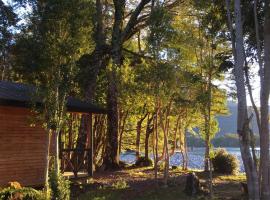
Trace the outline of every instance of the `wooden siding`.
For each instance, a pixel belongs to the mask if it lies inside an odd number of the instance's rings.
[[[24,186],[36,186],[44,184],[44,174],[46,159],[45,159],[47,147],[46,148],[47,138],[47,134],[41,126],[30,127],[31,113],[29,109],[24,108],[8,107],[0,106],[0,187],[6,186],[8,182],[13,181],[17,181]]]

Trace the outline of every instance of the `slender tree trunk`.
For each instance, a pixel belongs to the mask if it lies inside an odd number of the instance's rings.
[[[149,139],[151,134],[154,130],[153,131],[153,126],[152,121],[153,123],[154,114],[150,117],[148,116],[146,131],[145,142],[145,159],[148,160],[149,158]]]
[[[172,102],[172,100],[170,100],[169,105],[167,107],[165,115],[165,119],[163,121],[163,117],[161,111],[160,114],[160,121],[161,127],[163,131],[164,137],[164,144],[165,160],[164,177],[164,184],[166,187],[168,183],[169,173],[169,160],[170,158],[168,146],[168,138],[170,122],[168,118],[170,114],[171,110]],[[164,122],[165,120],[165,124],[164,126]]]
[[[209,162],[208,161],[210,157],[210,140],[209,135],[206,135],[205,142],[205,158],[204,163],[205,161],[204,165],[205,163],[204,167],[204,171],[207,172],[209,171],[209,164],[208,166]]]
[[[141,134],[142,124],[144,120],[148,115],[148,113],[146,114],[142,117],[141,117],[137,123],[137,127],[136,128],[137,132],[136,137],[136,160],[138,160],[140,156],[140,142]]]
[[[138,160],[140,156],[140,144],[141,132],[142,120],[140,120],[137,122],[137,126],[136,128],[137,132],[136,137],[136,160]]]
[[[208,172],[209,170],[209,164],[208,166],[209,162],[208,161],[210,157],[210,131],[209,127],[210,123],[208,113],[203,114],[206,116],[204,116],[205,124],[205,135],[206,133],[205,138],[205,156],[204,165],[205,163],[204,167],[204,171]]]
[[[179,129],[179,125],[179,124],[181,116],[180,113],[177,118],[177,119],[174,131],[174,144],[172,149],[170,153],[170,156],[173,156],[177,147],[177,138],[178,128],[180,131],[181,132],[181,126]],[[181,137],[180,138],[180,146],[181,144]],[[180,136],[181,134],[180,132]]]
[[[269,147],[269,106],[268,101],[269,103],[270,81],[270,13],[269,15],[270,8],[269,1],[266,1],[265,15],[264,34],[264,70],[263,74],[264,74],[263,80],[261,88],[261,126],[260,147],[261,151],[260,155],[261,167],[262,178],[261,191],[261,197],[263,200],[270,199],[270,174]]]
[[[119,136],[120,134],[119,139],[119,155],[121,154],[122,148],[122,140],[124,132],[127,119],[129,111],[126,111],[121,118],[123,119],[118,121],[123,121],[121,122],[123,123],[119,122]]]
[[[259,199],[259,190],[258,175],[256,169],[254,160],[252,158],[249,147],[250,143],[249,134],[249,122],[247,114],[247,108],[246,95],[244,75],[244,70],[243,72],[245,58],[243,49],[244,40],[243,42],[243,37],[241,7],[241,0],[235,0],[234,4],[235,22],[236,31],[235,32],[235,41],[234,38],[234,33],[232,28],[232,24],[230,10],[230,1],[226,0],[227,13],[229,26],[231,34],[234,57],[235,62],[234,73],[236,83],[237,91],[238,106],[237,127],[237,132],[239,136],[240,149],[247,178],[247,182],[249,199]]]
[[[168,186],[169,170],[169,162],[170,158],[168,146],[168,135],[169,122],[167,122],[168,125],[167,125],[164,136],[165,140],[165,161],[164,176],[164,184],[166,188]]]
[[[82,163],[85,157],[84,154],[84,149],[86,148],[87,142],[87,131],[89,127],[90,120],[89,115],[82,115],[81,118],[80,126],[78,134],[77,142],[76,143],[76,147],[77,151],[74,155],[73,160],[76,159],[78,159],[77,163]]]
[[[206,114],[205,118],[206,126],[205,128],[206,128],[205,146],[205,171],[209,171],[210,169],[209,163],[210,155],[210,143],[211,125],[211,112],[212,90],[212,66],[210,66],[210,70],[208,75],[207,88],[208,99],[207,106]]]
[[[155,157],[154,155],[155,160],[154,164],[156,165],[154,165],[155,171],[155,176],[156,186],[158,186],[158,178],[157,180],[158,176],[158,141],[159,143],[158,138],[159,138],[158,125],[158,117],[160,110],[160,106],[158,102],[158,104],[156,114],[156,116],[154,122],[154,131],[155,135],[154,133],[155,139],[154,137],[155,151]]]
[[[60,170],[59,157],[59,132],[61,131],[57,130],[53,130],[52,133],[54,144],[54,149],[55,147],[54,152],[55,152],[54,159],[54,169],[57,175],[60,174]]]
[[[45,185],[44,189],[45,188],[46,195],[48,198],[49,192],[49,174],[50,158],[50,149],[51,135],[51,131],[49,130],[47,130],[47,143],[46,141],[47,148],[45,158],[45,165],[46,163],[45,168],[44,175],[45,181]]]
[[[256,0],[254,0],[254,8],[253,6],[254,17],[255,29],[256,37],[257,55],[259,67],[260,85],[261,87],[263,84],[263,63],[262,54],[261,41],[259,33],[258,13],[257,11],[258,1]],[[254,100],[251,101],[256,115],[257,124],[259,129],[259,133],[261,136],[261,121],[258,109],[255,104]],[[259,177],[260,193],[261,191],[261,182],[262,178],[261,167],[261,163],[259,166]],[[260,100],[262,96],[261,91],[260,90]],[[250,96],[251,98],[253,97],[251,96]],[[250,86],[249,88],[251,88]],[[249,79],[248,80],[249,82]]]
[[[187,132],[187,128],[185,128],[184,131],[184,147],[185,145],[184,149],[185,161],[186,162],[182,161],[186,164],[184,166],[184,170],[187,170],[188,168],[188,149],[187,142],[186,138],[188,138],[186,136]]]

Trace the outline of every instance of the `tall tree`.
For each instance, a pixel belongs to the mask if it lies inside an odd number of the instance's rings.
[[[92,5],[87,0],[73,1],[57,0],[59,1],[49,0],[44,1],[40,1],[33,5],[33,11],[30,18],[31,22],[27,28],[20,33],[15,48],[17,65],[16,69],[20,74],[22,79],[35,85],[38,87],[37,96],[43,101],[44,107],[40,110],[40,117],[49,135],[49,139],[53,135],[54,147],[54,166],[55,174],[58,176],[60,172],[59,155],[59,135],[64,123],[66,110],[66,104],[69,96],[75,87],[75,78],[78,71],[77,64],[78,59],[84,54],[90,51],[91,48],[89,40],[89,35],[91,31],[91,22],[88,18],[87,14]],[[46,179],[48,181],[49,154],[48,150],[47,158]],[[78,7],[83,8],[78,11]]]
[[[94,58],[103,65],[95,65],[97,73],[100,69],[100,67],[107,67],[108,89],[107,96],[108,118],[108,141],[106,155],[104,161],[106,168],[117,168],[119,165],[118,142],[118,119],[117,115],[118,109],[118,95],[117,82],[119,81],[117,78],[117,70],[121,67],[123,60],[123,45],[129,40],[140,30],[148,26],[148,18],[151,11],[148,6],[151,2],[151,0],[141,0],[136,4],[133,2],[127,2],[123,0],[112,2],[113,7],[100,0],[96,0],[96,13],[97,20],[96,29],[97,33],[101,33],[100,36],[106,36],[102,46],[102,53],[103,57],[94,57],[93,54],[89,57],[89,63],[93,62]],[[165,6],[169,9],[175,6],[179,2],[176,0],[164,2]],[[111,20],[111,16],[105,20],[108,22],[106,27],[101,16],[109,16],[110,10],[113,10],[113,20]],[[112,30],[106,34],[102,34],[102,30]],[[111,63],[109,66],[107,62],[102,62],[107,60],[111,57]],[[92,82],[87,85],[93,84],[94,80]],[[126,16],[125,13],[131,13]],[[105,9],[101,10],[104,5]],[[107,57],[103,55],[109,55]]]
[[[234,33],[231,15],[230,6],[230,1],[226,0],[226,3],[228,22],[231,36],[233,53],[235,62],[234,67],[234,74],[236,83],[237,91],[238,106],[237,127],[237,131],[239,136],[240,148],[245,170],[247,178],[248,192],[250,199],[259,199],[259,183],[257,171],[254,158],[252,158],[250,150],[249,122],[249,118],[247,114],[247,106],[245,85],[244,72],[243,70],[245,59],[243,33],[242,15],[241,8],[241,0],[235,0],[234,4],[235,26],[235,33]]]
[[[0,80],[8,80],[12,78],[12,71],[11,67],[12,67],[11,63],[12,57],[11,49],[12,45],[14,42],[14,31],[16,31],[11,29],[15,29],[16,26],[18,21],[18,18],[14,11],[12,6],[7,5],[1,0],[0,3]]]
[[[270,2],[267,0],[265,2],[265,7],[264,12],[265,16],[264,27],[264,64],[263,73],[260,74],[262,80],[261,91],[261,102],[260,100],[261,106],[261,121],[260,150],[261,148],[260,158],[262,178],[261,189],[261,195],[262,199],[270,199],[270,184],[269,180],[270,176],[269,165],[270,160],[269,159],[269,104],[270,82],[270,13],[269,15],[270,9]]]

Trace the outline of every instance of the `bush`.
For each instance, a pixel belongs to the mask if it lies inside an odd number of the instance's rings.
[[[12,199],[21,200],[46,200],[46,196],[44,192],[36,190],[32,188],[23,187],[18,189],[13,187],[9,187],[0,191],[0,199],[3,200],[8,200]]]
[[[112,184],[112,187],[116,189],[124,189],[129,187],[126,181],[121,179]]]
[[[52,199],[59,200],[69,200],[70,198],[70,181],[66,180],[61,173],[59,174],[57,174],[55,170],[50,170],[49,179],[49,183],[51,195]]]
[[[235,174],[238,172],[239,168],[239,162],[237,158],[233,155],[228,153],[225,149],[219,149],[215,151],[212,160],[213,167],[215,172],[225,174]]]
[[[140,158],[136,161],[135,166],[144,167],[149,166],[153,166],[153,162],[150,158],[146,159],[145,157],[138,157]]]

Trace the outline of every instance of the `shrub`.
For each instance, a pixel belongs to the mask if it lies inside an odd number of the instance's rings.
[[[51,195],[52,199],[59,200],[69,200],[70,198],[70,181],[66,180],[61,173],[59,174],[57,174],[55,170],[50,170],[49,177],[49,187],[50,185]]]
[[[225,174],[235,174],[238,172],[239,168],[239,162],[235,155],[230,154],[224,149],[219,149],[215,151],[212,160],[213,167],[215,172]]]
[[[150,158],[146,159],[145,157],[138,157],[140,158],[136,161],[135,166],[143,167],[146,166],[144,167],[149,166],[153,166],[153,162]]]
[[[32,188],[23,187],[18,189],[13,187],[8,187],[0,191],[0,199],[3,200],[8,200],[12,199],[21,200],[46,200],[46,196],[44,192],[36,190]]]
[[[128,187],[129,187],[126,181],[121,179],[122,180],[119,180],[112,184],[112,187],[116,189],[124,189]]]
[[[50,191],[50,195],[52,200],[69,200],[70,198],[70,181],[65,179],[61,173],[57,173],[57,172],[54,167],[55,167],[54,162],[56,162],[56,161],[55,157],[52,157],[50,163],[51,161],[51,166],[49,172],[49,182],[48,180]]]

